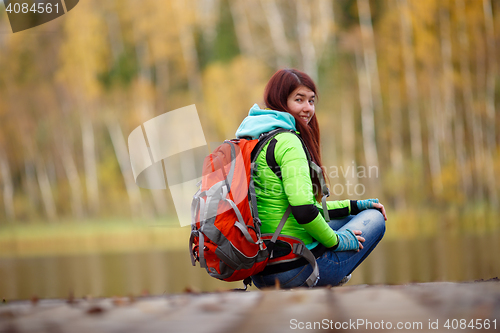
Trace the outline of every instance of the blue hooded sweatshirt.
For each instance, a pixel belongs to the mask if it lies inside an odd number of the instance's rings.
[[[266,109],[262,109],[255,103],[250,110],[248,116],[243,121],[236,132],[236,137],[238,138],[250,136],[253,139],[257,139],[261,133],[265,133],[277,128],[282,128],[290,130],[296,130],[295,123],[295,119],[290,113]]]

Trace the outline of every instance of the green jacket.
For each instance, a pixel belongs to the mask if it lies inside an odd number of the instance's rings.
[[[321,205],[315,200],[307,158],[300,139],[292,133],[284,133],[275,135],[276,142],[274,156],[281,170],[282,181],[268,166],[266,160],[266,155],[269,143],[263,148],[257,158],[257,171],[254,178],[259,216],[262,222],[261,233],[273,233],[277,227],[288,206],[292,205],[292,213],[285,224],[281,233],[299,238],[310,248],[316,246],[318,241],[327,247],[335,246],[338,241],[335,233],[328,225],[323,217]],[[255,138],[262,134],[279,127],[295,130],[295,119],[289,113],[271,110],[263,110],[254,105],[236,133],[237,137],[251,136]],[[330,216],[340,217],[349,215],[351,211],[351,200],[327,201]]]

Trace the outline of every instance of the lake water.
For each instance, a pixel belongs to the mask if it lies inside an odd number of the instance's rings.
[[[178,293],[191,289],[202,291],[211,291],[243,287],[241,282],[229,283],[210,278],[203,268],[192,267],[186,247],[185,251],[176,250],[128,253],[87,254],[83,255],[10,258],[0,258],[0,297],[8,300],[19,299],[28,299],[34,296],[41,298],[65,298],[71,293],[76,297],[92,296],[97,297],[122,296],[148,294],[156,295]],[[500,234],[497,232],[484,235],[459,235],[407,240],[384,239],[370,256],[353,274],[350,284],[400,284],[412,282],[451,281],[466,281],[480,279],[488,279],[500,276]]]

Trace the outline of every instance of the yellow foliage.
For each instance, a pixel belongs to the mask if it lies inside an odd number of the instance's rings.
[[[105,69],[108,62],[109,50],[109,44],[106,33],[107,29],[106,24],[100,12],[95,10],[98,5],[99,1],[95,0],[87,0],[79,3],[78,10],[70,11],[68,19],[64,21],[65,41],[62,45],[60,52],[60,65],[58,73],[58,78],[77,94],[91,99],[95,99],[102,94],[102,90],[98,81],[98,75]]]
[[[246,115],[253,104],[257,103],[262,106],[263,94],[264,88],[269,78],[269,74],[264,65],[257,60],[239,56],[232,60],[230,64],[216,63],[210,64],[203,73],[203,84],[204,104],[211,122],[217,130],[218,137],[212,139],[219,140],[233,138],[237,128]]]

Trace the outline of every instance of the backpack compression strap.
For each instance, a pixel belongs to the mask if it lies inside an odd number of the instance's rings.
[[[251,174],[249,188],[250,206],[252,214],[254,217],[254,221],[258,224],[260,229],[261,222],[259,218],[257,207],[257,203],[253,178],[254,173],[257,169],[257,165],[256,161],[259,154],[263,148],[269,141],[273,139],[276,134],[290,131],[282,128],[278,128],[269,132],[261,134],[258,139],[259,141],[251,153]]]
[[[313,268],[313,271],[307,279],[306,282],[309,287],[313,287],[317,282],[319,278],[319,269],[314,254],[307,248],[303,242],[299,243],[294,243],[292,250],[294,254],[299,255],[306,259]],[[277,240],[291,212],[291,205],[289,205],[278,226],[272,237],[268,246],[269,256],[271,260],[273,256],[273,250]]]

